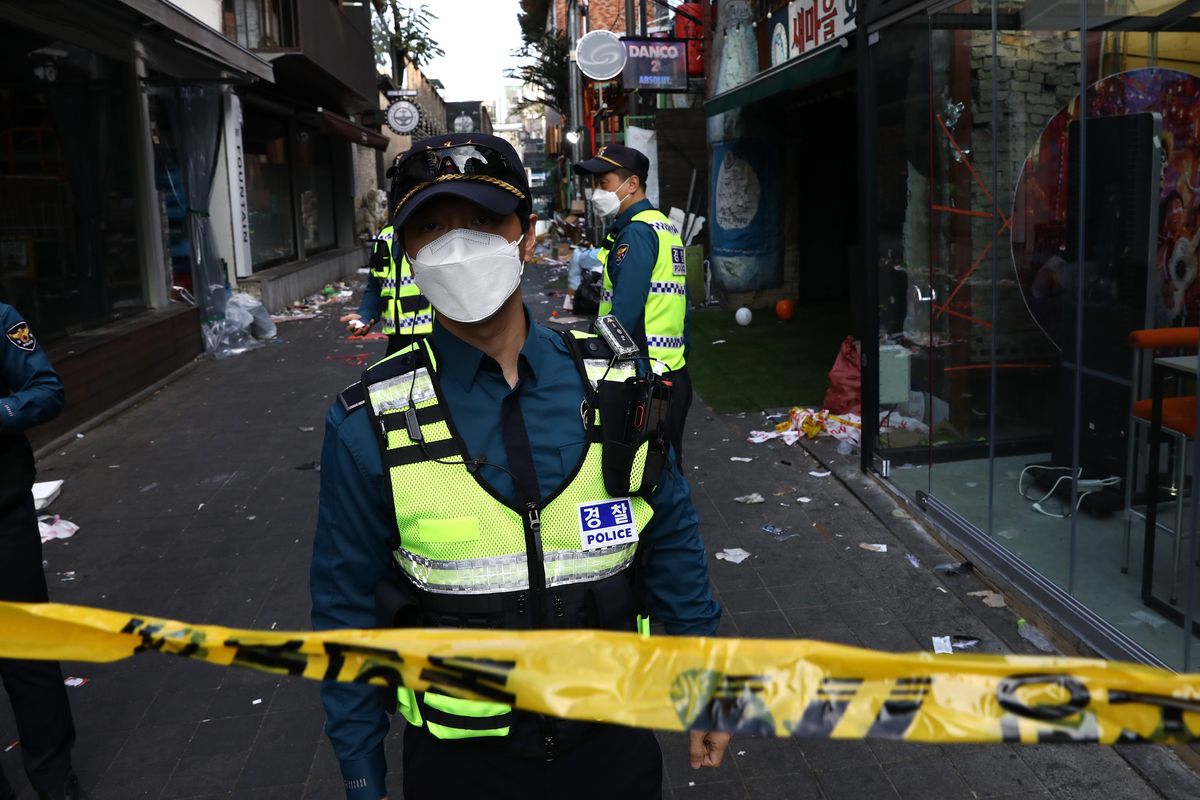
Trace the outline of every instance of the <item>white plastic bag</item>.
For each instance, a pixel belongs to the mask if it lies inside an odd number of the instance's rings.
[[[231,310],[235,308],[246,313],[249,317],[249,323],[239,329],[244,330],[248,329],[251,335],[258,339],[271,339],[277,335],[277,328],[269,313],[258,299],[244,292],[232,292],[227,305],[226,316],[229,320]],[[237,318],[242,321],[240,313]]]

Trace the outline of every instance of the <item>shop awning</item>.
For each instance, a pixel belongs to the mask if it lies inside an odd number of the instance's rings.
[[[183,43],[236,72],[242,73],[267,82],[274,82],[274,70],[268,62],[236,43],[231,41],[196,18],[173,5],[156,0],[118,0],[123,4],[177,35]]]
[[[802,87],[839,74],[850,66],[852,57],[848,53],[848,48],[838,44],[817,52],[809,57],[779,65],[730,90],[714,96],[704,103],[704,114],[710,117],[732,109],[760,101],[783,92]]]
[[[320,108],[321,126],[323,132],[334,135],[354,143],[380,150],[386,150],[389,144],[389,139],[377,132],[359,125],[346,118]]]

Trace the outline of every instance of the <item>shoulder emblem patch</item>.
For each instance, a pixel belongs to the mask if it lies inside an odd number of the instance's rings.
[[[6,332],[6,336],[9,342],[14,346],[25,351],[33,351],[36,346],[36,340],[31,330],[25,321],[20,321],[10,327]]]
[[[621,263],[627,255],[629,248],[629,244],[620,244],[617,248],[614,254],[615,260],[617,264]]]

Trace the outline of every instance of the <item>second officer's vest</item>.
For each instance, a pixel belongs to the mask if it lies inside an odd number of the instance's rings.
[[[395,563],[419,598],[422,625],[442,627],[557,628],[603,627],[634,630],[630,583],[640,534],[653,514],[646,487],[633,496],[614,498],[606,492],[601,470],[602,448],[598,412],[583,405],[584,419],[561,422],[585,425],[587,445],[568,480],[544,503],[513,504],[501,498],[479,475],[489,467],[471,462],[440,394],[436,355],[428,340],[422,340],[370,367],[362,378],[366,404],[381,442],[383,462],[393,500],[398,538],[393,551]],[[412,725],[426,725],[433,735],[446,739],[508,736],[515,712],[502,696],[495,702],[468,700],[446,692],[398,690],[399,710]],[[604,344],[578,333],[570,343],[582,376],[593,388],[600,379],[622,381],[634,375],[633,367],[589,356],[589,351],[602,356]],[[631,486],[640,486],[646,455],[644,444],[634,463]]]
[[[687,310],[685,250],[677,228],[666,216],[656,209],[648,209],[635,215],[631,221],[649,224],[658,237],[658,254],[652,273],[644,314],[644,323],[648,353],[656,371],[681,369],[685,365],[684,328]],[[601,302],[598,313],[603,316],[612,312],[613,285],[608,267],[609,251],[615,238],[611,233],[602,246],[598,258],[604,266]]]
[[[377,242],[386,255],[374,259],[372,274],[381,282],[381,331],[388,336],[403,335],[426,336],[432,332],[433,310],[429,302],[420,292],[413,279],[410,264],[403,255],[398,263],[395,258],[394,229],[389,225],[381,230]]]

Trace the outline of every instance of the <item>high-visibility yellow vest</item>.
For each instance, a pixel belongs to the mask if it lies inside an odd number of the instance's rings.
[[[654,513],[646,499],[652,487],[642,486],[650,446],[642,442],[632,462],[630,486],[638,488],[628,497],[611,497],[606,490],[601,467],[602,445],[598,409],[583,407],[587,444],[571,478],[544,505],[507,503],[480,476],[480,465],[473,462],[454,433],[448,409],[440,396],[436,353],[424,338],[374,365],[363,374],[362,389],[382,450],[382,458],[393,501],[398,539],[392,555],[408,586],[418,594],[426,625],[453,627],[589,628],[580,611],[594,599],[585,594],[605,586],[606,598],[630,585],[639,536]],[[419,695],[402,687],[397,696],[398,709],[413,726],[425,725],[433,735],[445,739],[507,736],[514,714],[502,693],[492,702],[468,700],[430,691]],[[611,362],[596,337],[573,332],[572,352],[584,380],[594,388],[600,380],[622,382],[636,374],[633,362]],[[627,617],[606,626],[634,629],[634,612]],[[502,617],[483,618],[484,611],[502,608]],[[630,589],[629,608],[636,608]]]
[[[380,254],[373,262],[372,275],[380,281],[382,306],[380,323],[382,332],[390,337],[397,334],[420,336],[425,336],[432,332],[434,312],[429,302],[420,292],[413,279],[411,268],[406,257],[402,256],[398,266],[394,254],[394,230],[390,224],[381,230],[376,245],[386,251],[386,255]]]
[[[666,216],[656,209],[648,209],[635,215],[631,221],[649,224],[658,237],[658,253],[651,275],[651,280],[644,313],[644,324],[648,353],[656,372],[681,369],[685,364],[684,328],[687,313],[686,268],[684,247],[677,228]],[[610,236],[601,247],[598,257],[604,266],[601,298],[598,314],[603,315],[612,313],[613,284],[608,266],[609,251],[614,237]]]

